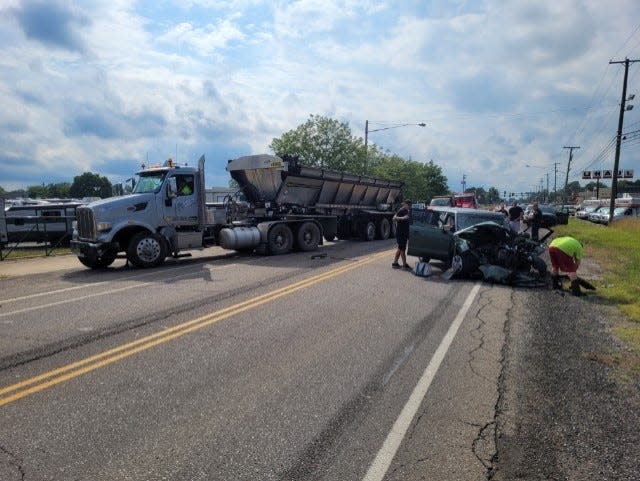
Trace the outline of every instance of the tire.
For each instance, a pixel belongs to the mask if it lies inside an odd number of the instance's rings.
[[[127,259],[135,266],[145,268],[158,266],[164,263],[167,253],[166,245],[162,237],[158,234],[147,232],[141,232],[133,236],[129,243],[127,251]]]
[[[377,239],[385,240],[389,238],[391,233],[391,224],[387,218],[382,218],[377,224],[376,229]]]
[[[361,240],[366,241],[371,241],[375,239],[376,231],[376,227],[373,221],[362,222],[362,224],[360,227],[360,232],[359,232]]]
[[[113,251],[107,251],[99,258],[86,256],[78,257],[79,261],[84,265],[92,269],[100,269],[105,268],[112,264],[115,260],[117,256],[117,252]]]
[[[293,234],[290,228],[284,224],[276,224],[269,230],[268,237],[268,242],[269,252],[273,255],[285,254],[291,250],[293,243]]]
[[[426,257],[419,257],[419,260],[422,262],[428,263],[430,260],[430,258]]]
[[[297,247],[300,250],[304,252],[317,250],[321,237],[321,232],[318,226],[312,222],[304,222],[299,228],[296,235]]]

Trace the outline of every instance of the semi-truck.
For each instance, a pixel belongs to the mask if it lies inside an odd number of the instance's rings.
[[[164,164],[145,167],[133,177],[134,185],[132,194],[100,200],[78,208],[71,248],[82,264],[93,269],[104,268],[112,264],[120,253],[135,267],[151,267],[161,265],[168,256],[179,257],[181,252],[215,246],[238,251],[253,251],[269,255],[283,254],[293,250],[314,251],[325,240],[357,238],[367,241],[392,237],[396,233],[392,219],[401,195],[403,182],[305,166],[294,156],[280,156],[262,154],[242,157],[228,161],[226,169],[248,201],[241,205],[231,196],[222,203],[207,203],[205,195],[204,155],[199,159],[197,167],[181,166],[169,159]]]

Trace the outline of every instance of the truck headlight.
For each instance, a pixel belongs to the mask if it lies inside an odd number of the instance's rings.
[[[110,230],[112,226],[111,227],[111,223],[107,222],[98,222],[96,228],[97,226],[97,231],[101,232],[105,232]]]

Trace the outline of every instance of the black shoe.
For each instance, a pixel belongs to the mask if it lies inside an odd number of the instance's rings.
[[[578,280],[573,280],[575,281],[571,281],[571,292],[573,296],[581,296],[582,294]]]
[[[406,270],[413,270],[411,266],[407,264],[404,264],[403,267]]]
[[[552,276],[552,288],[555,290],[562,290],[563,288],[562,283],[559,276],[555,275],[557,276]]]
[[[392,268],[397,269],[401,268],[400,267],[399,263],[395,262],[393,263],[392,264]]]

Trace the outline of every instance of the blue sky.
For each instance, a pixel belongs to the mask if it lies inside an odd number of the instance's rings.
[[[251,0],[162,0],[137,2],[120,0],[0,0],[0,133],[0,187],[10,190],[43,183],[68,182],[85,171],[97,172],[115,182],[126,178],[144,161],[159,162],[170,156],[192,165],[205,153],[208,186],[228,184],[225,161],[242,155],[268,153],[271,140],[300,125],[313,113],[349,123],[354,136],[363,137],[366,119],[373,130],[401,124],[427,123],[423,129],[412,125],[369,133],[369,142],[415,161],[433,161],[442,167],[452,190],[460,190],[463,174],[467,185],[518,192],[535,190],[547,181],[563,186],[569,153],[563,146],[581,146],[575,152],[568,180],[580,180],[582,171],[613,168],[612,138],[616,134],[624,68],[608,61],[640,58],[640,3],[635,0],[438,1],[302,0],[295,2]],[[629,141],[623,144],[620,168],[633,170],[640,176],[639,144]],[[640,62],[630,66],[628,94],[640,94]],[[640,129],[640,106],[625,115],[625,133]]]

